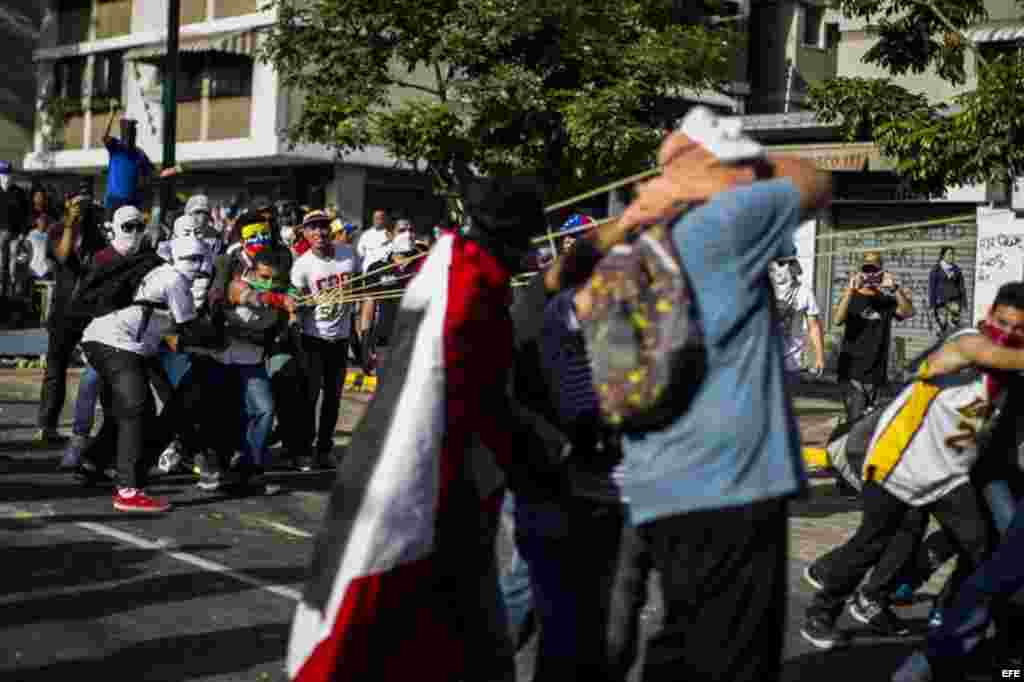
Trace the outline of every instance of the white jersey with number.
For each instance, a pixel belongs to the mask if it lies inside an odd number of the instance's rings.
[[[308,251],[295,261],[291,274],[292,285],[303,293],[316,295],[346,287],[348,281],[358,270],[358,261],[354,252],[350,247],[343,245],[334,245],[334,255],[325,258],[317,255],[312,250]],[[328,340],[338,340],[348,338],[351,324],[351,304],[341,303],[336,298],[330,301],[324,301],[302,311],[303,332],[308,335]]]
[[[993,400],[983,374],[974,368],[952,375],[920,379],[907,386],[884,411],[872,437],[864,467],[864,479],[878,481],[885,489],[912,506],[922,506],[932,503],[968,482],[969,474],[979,455],[977,436],[983,425],[993,412]],[[922,369],[922,376],[927,377],[927,364]],[[961,333],[976,333],[972,329]]]

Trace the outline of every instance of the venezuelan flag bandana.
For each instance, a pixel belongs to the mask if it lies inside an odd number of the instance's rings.
[[[267,223],[254,223],[242,227],[241,232],[241,237],[242,243],[246,251],[251,257],[271,244],[271,237],[270,228]]]

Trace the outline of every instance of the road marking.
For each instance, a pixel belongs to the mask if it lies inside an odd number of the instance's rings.
[[[302,529],[286,524],[263,518],[257,515],[244,514],[240,514],[239,519],[250,521],[270,528],[295,537],[306,539],[310,539],[315,537],[315,535]]]
[[[112,538],[141,549],[164,552],[169,556],[180,561],[209,572],[223,574],[231,577],[238,581],[251,586],[294,601],[301,601],[301,594],[298,590],[282,585],[273,585],[239,572],[227,566],[189,553],[177,551],[167,551],[167,542],[153,542],[132,534],[103,524],[88,522],[75,522],[74,525],[96,534]]]

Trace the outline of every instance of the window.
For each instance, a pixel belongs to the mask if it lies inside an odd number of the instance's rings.
[[[92,10],[92,0],[61,0],[58,9],[58,40],[61,45],[73,44],[88,41],[89,33]]]
[[[202,87],[204,64],[204,54],[190,54],[182,53],[180,57],[180,67],[178,81],[176,87],[177,101],[184,102],[202,99]]]
[[[95,39],[102,39],[129,34],[131,29],[132,0],[97,0],[95,22]]]
[[[180,13],[180,21],[181,25],[204,22],[207,16],[207,0],[181,0]]]
[[[122,94],[122,88],[124,69],[123,52],[111,52],[99,54],[95,57],[93,79],[93,101],[94,107],[104,107],[109,105],[110,100],[120,101]]]
[[[259,12],[261,5],[268,4],[263,0],[216,0],[214,7],[215,14],[215,18],[220,18],[244,15]]]
[[[803,4],[803,45],[811,47],[823,48],[823,30],[824,8],[815,5],[807,4]]]
[[[86,67],[86,57],[75,57],[58,60],[54,65],[54,96],[77,101],[83,97],[84,74]]]
[[[252,81],[253,63],[250,58],[232,55],[209,54],[207,72],[210,84],[209,93],[210,98],[229,97],[250,97],[252,93]]]

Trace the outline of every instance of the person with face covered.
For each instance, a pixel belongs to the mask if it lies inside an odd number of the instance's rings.
[[[971,475],[982,451],[978,443],[1003,400],[1009,377],[1005,371],[1024,368],[1024,284],[1014,283],[1002,286],[979,330],[965,330],[951,337],[922,363],[917,376],[878,417],[860,473],[864,481],[861,493],[864,512],[856,534],[846,543],[814,562],[805,572],[805,579],[818,590],[808,610],[802,636],[820,649],[847,644],[847,637],[835,629],[835,621],[850,597],[850,614],[858,621],[886,634],[907,634],[910,630],[889,611],[887,593],[856,589],[868,570],[900,569],[895,567],[876,567],[908,515],[920,512],[933,515],[960,551],[953,582],[940,601],[948,603],[956,596],[956,587],[985,560],[991,540],[988,515]],[[872,584],[887,583],[872,577]]]
[[[194,237],[177,237],[172,244],[173,262],[157,266],[145,275],[134,297],[135,302],[127,307],[93,319],[82,334],[82,349],[102,380],[100,397],[105,417],[100,433],[83,453],[79,476],[86,483],[103,481],[109,461],[116,459],[117,473],[113,507],[124,512],[156,513],[168,511],[171,507],[167,500],[148,496],[145,492],[146,475],[159,450],[167,442],[167,434],[156,419],[155,403],[150,387],[148,360],[157,354],[163,337],[180,335],[182,341],[191,337],[196,316],[191,290],[191,279],[199,271],[206,256],[204,245]],[[112,247],[121,258],[135,256],[141,247],[144,225],[137,209],[128,205],[115,212]]]
[[[340,390],[347,368],[349,339],[351,332],[351,304],[337,300],[321,301],[301,311],[303,364],[306,368],[308,409],[308,433],[317,467],[333,468],[334,435],[340,407]],[[358,260],[353,248],[330,241],[330,218],[323,211],[314,211],[304,216],[303,235],[311,249],[295,261],[291,273],[291,285],[302,294],[326,296],[335,295],[348,286],[347,281],[358,273]],[[292,453],[299,458],[301,470],[310,470],[315,462],[305,453]],[[322,392],[318,423],[314,408]]]
[[[878,252],[869,252],[864,254],[860,271],[852,273],[849,284],[836,308],[835,323],[844,327],[838,366],[838,380],[844,387],[844,401],[848,423],[854,422],[877,402],[881,388],[887,383],[888,363],[892,323],[894,319],[902,321],[914,316],[914,308],[910,293],[902,287],[893,275],[883,270],[882,257]]]
[[[815,359],[810,371],[816,376],[820,376],[823,372],[825,361],[823,333],[821,325],[818,319],[819,313],[813,290],[799,279],[800,265],[795,258],[787,257],[773,261],[770,273],[780,319],[779,324],[783,339],[784,362],[787,374],[791,378],[796,377],[803,367],[803,356],[807,337],[810,337]]]

